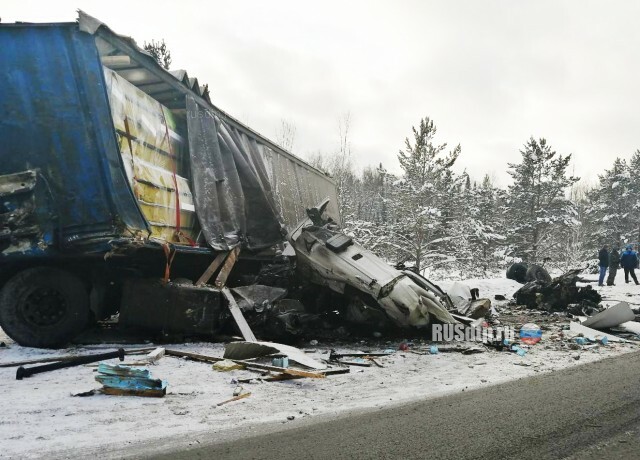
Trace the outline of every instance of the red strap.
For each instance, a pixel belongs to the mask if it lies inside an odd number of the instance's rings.
[[[170,269],[176,253],[176,251],[169,243],[163,243],[162,246],[165,255],[166,261],[165,271],[164,275],[163,282],[166,283],[170,280]]]
[[[168,144],[168,149],[171,156],[173,160],[172,165],[172,173],[175,191],[176,201],[176,227],[175,234],[178,238],[178,240],[181,233],[180,229],[181,225],[180,202],[178,184],[176,170],[177,156],[173,153],[171,141],[169,134],[168,126],[164,112],[164,107],[159,103],[162,115],[165,128],[165,133]]]

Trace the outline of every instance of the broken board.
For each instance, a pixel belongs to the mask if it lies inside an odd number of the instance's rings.
[[[318,370],[327,369],[326,365],[308,356],[300,349],[290,346],[276,343],[266,342],[232,342],[226,345],[224,356],[225,359],[244,360],[251,358],[255,358],[275,354],[279,354],[286,355],[290,360],[306,367]]]

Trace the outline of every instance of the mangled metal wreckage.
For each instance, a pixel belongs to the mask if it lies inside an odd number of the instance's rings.
[[[96,19],[80,11],[78,22],[49,24],[0,24],[0,58],[5,70],[0,89],[0,156],[0,326],[18,343],[45,348],[64,344],[94,323],[117,319],[118,328],[138,330],[152,337],[212,336],[234,327],[227,302],[233,302],[263,338],[298,335],[301,330],[335,329],[336,322],[375,326],[423,326],[432,321],[454,322],[446,310],[448,298],[441,290],[416,274],[395,270],[340,232],[335,183],[325,175],[215,107],[206,88],[182,71],[167,72],[129,38],[120,36]],[[227,285],[233,289],[233,297],[224,296]]]

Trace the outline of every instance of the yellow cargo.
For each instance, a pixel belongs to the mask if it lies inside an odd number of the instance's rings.
[[[197,222],[193,200],[188,179],[183,176],[189,173],[182,170],[184,163],[182,159],[186,152],[185,140],[179,133],[179,123],[168,109],[110,69],[104,68],[113,120],[118,139],[118,143],[128,178],[141,210],[151,227],[152,237],[168,241],[189,244],[182,234],[194,240]],[[176,204],[178,200],[180,209],[180,235],[178,235]]]

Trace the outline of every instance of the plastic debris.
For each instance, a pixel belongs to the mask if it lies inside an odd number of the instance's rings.
[[[520,338],[521,342],[525,344],[532,345],[537,343],[541,340],[542,334],[540,327],[533,323],[528,323],[523,325],[520,331]]]
[[[272,362],[273,366],[281,367],[284,368],[288,368],[289,366],[289,359],[286,355],[282,357],[273,357]]]

